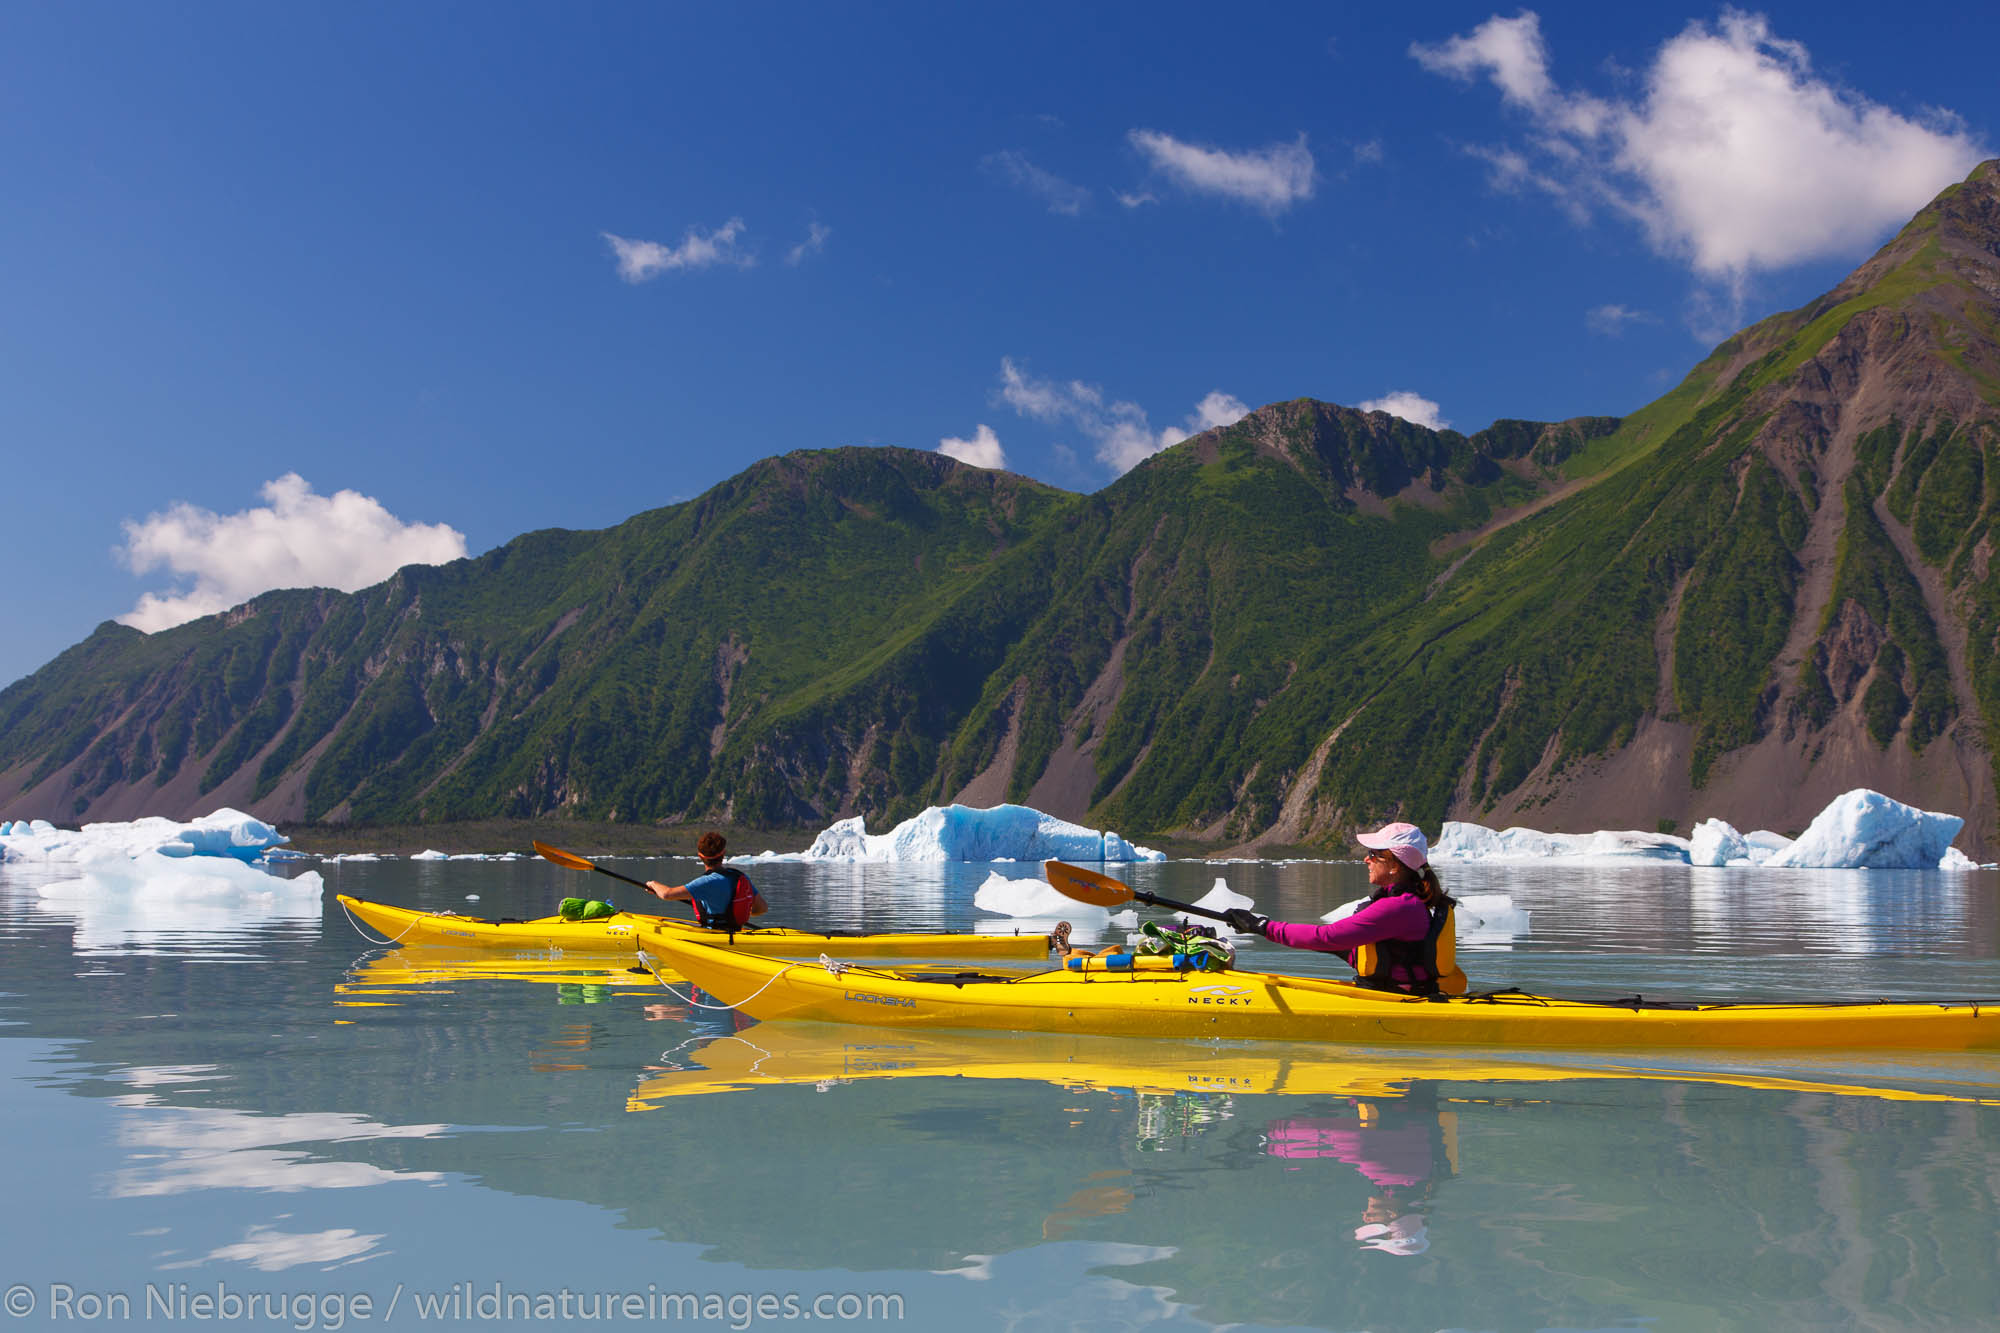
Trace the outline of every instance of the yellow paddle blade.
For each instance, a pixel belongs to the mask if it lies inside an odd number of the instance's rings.
[[[1059,861],[1047,861],[1043,864],[1047,882],[1061,894],[1082,902],[1105,907],[1117,906],[1134,900],[1134,892],[1130,887],[1106,875]]]
[[[591,870],[596,868],[593,863],[582,857],[537,841],[532,841],[533,850],[544,858],[558,865],[573,869]]]

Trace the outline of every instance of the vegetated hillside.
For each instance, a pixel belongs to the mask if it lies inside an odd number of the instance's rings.
[[[983,645],[950,618],[955,598],[1018,542],[1047,526],[1074,497],[1016,476],[966,468],[938,455],[899,450],[839,450],[769,459],[690,503],[642,514],[603,533],[533,532],[479,558],[406,570],[354,596],[319,590],[268,593],[232,611],[149,637],[113,623],[0,695],[0,808],[67,819],[186,813],[232,803],[285,821],[426,820],[565,812],[598,819],[657,819],[730,808],[747,770],[752,794],[787,779],[748,761],[770,729],[858,681],[861,709],[920,717],[977,695]],[[952,646],[956,672],[901,651],[924,634]],[[834,775],[835,785],[874,783],[873,800],[890,779],[862,768]]]
[[[1661,400],[1624,419],[1501,423],[1470,437],[1308,400],[1273,405],[1167,451],[1088,498],[904,450],[838,450],[770,459],[697,500],[597,533],[534,533],[476,560],[409,570],[365,593],[283,592],[151,639],[112,625],[0,695],[0,811],[71,819],[199,811],[227,801],[282,819],[377,821],[556,815],[642,821],[714,817],[770,827],[863,813],[879,823],[933,802],[1019,800],[1135,833],[1178,833],[1228,844],[1326,843],[1382,817],[1523,822],[1546,828],[1690,826],[1699,817],[1796,830],[1835,793],[1859,784],[1969,817],[1968,851],[2000,851],[1994,799],[2000,600],[1989,577],[2000,443],[2000,168],[1990,162],[1937,200],[1833,293],[1730,338]]]
[[[1179,831],[1241,845],[1328,841],[1356,825],[1399,814],[1432,826],[1446,817],[1554,828],[1690,826],[1704,816],[1795,831],[1840,791],[1863,784],[1969,818],[1964,847],[1996,853],[1993,726],[2000,720],[1999,611],[1990,579],[2000,403],[2000,171],[1990,162],[1932,204],[1833,293],[1727,340],[1670,394],[1621,422],[1577,422],[1528,449],[1493,446],[1460,473],[1370,471],[1360,424],[1387,421],[1311,404],[1278,405],[1156,458],[1098,497],[1109,537],[1071,584],[1086,595],[1055,607],[1016,648],[954,744],[944,790],[1091,812],[1122,829]],[[1444,438],[1395,422],[1410,442]],[[1518,505],[1482,523],[1482,505]]]

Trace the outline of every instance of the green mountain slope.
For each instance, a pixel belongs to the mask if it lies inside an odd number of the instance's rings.
[[[1235,845],[1336,841],[1356,825],[1396,815],[1563,828],[1688,826],[1701,817],[1794,830],[1838,791],[1860,784],[1969,816],[1968,849],[1997,851],[1994,756],[2000,713],[2000,595],[1990,577],[2000,440],[2000,163],[1941,196],[1834,292],[1728,339],[1663,398],[1624,419],[1500,423],[1469,437],[1309,400],[1275,404],[1160,454],[1096,495],[1079,496],[907,450],[832,450],[773,458],[699,498],[598,533],[532,533],[478,559],[408,570],[364,593],[282,592],[151,638],[111,625],[0,695],[0,809],[63,818],[183,814],[228,802],[292,821],[409,821],[497,816],[811,824],[858,812],[881,822],[945,800],[1017,800],[1136,833],[1174,833]]]

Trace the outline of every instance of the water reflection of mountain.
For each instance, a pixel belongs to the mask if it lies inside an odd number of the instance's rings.
[[[1572,1077],[1578,1070],[1390,1054],[1294,1061],[1193,1043],[1126,1044],[1112,1057],[1026,1046],[881,1050],[902,1035],[847,1033],[833,1050],[781,1025],[745,1027],[620,982],[445,979],[369,996],[348,995],[358,943],[250,932],[225,963],[165,955],[91,961],[88,976],[48,925],[9,923],[6,1015],[18,1033],[74,1042],[58,1077],[78,1096],[127,1096],[128,1143],[162,1156],[124,1183],[144,1190],[394,1188],[398,1180],[447,1180],[472,1218],[482,1189],[603,1207],[625,1228],[707,1247],[708,1258],[776,1270],[1007,1270],[1039,1246],[1090,1245],[1121,1257],[1105,1276],[1169,1293],[1208,1319],[1373,1327],[1727,1325],[1731,1307],[1762,1293],[1743,1327],[1980,1326],[2000,1302],[1989,1246],[2000,1207],[2000,1107],[1818,1092],[1714,1070],[1649,1080]],[[1268,1151],[1273,1123],[1357,1121],[1356,1099],[1451,1117],[1456,1170],[1435,1170],[1423,1206],[1429,1246],[1415,1255],[1363,1248],[1353,1233],[1381,1184],[1343,1157],[1279,1157]],[[1953,1077],[1998,1081],[1992,1065],[1876,1063],[1858,1071],[1761,1068],[1758,1076],[1947,1092]],[[134,1091],[129,1069],[201,1071]],[[726,1083],[737,1090],[659,1095],[673,1081]],[[792,1076],[754,1053],[789,1043]]]

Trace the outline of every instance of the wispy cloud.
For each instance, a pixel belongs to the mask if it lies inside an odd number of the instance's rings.
[[[1107,399],[1100,388],[1080,380],[1059,381],[1035,379],[1009,358],[1002,359],[999,399],[1022,415],[1052,425],[1069,425],[1091,442],[1096,459],[1120,476],[1147,458],[1204,430],[1233,423],[1249,413],[1246,405],[1232,395],[1216,390],[1206,395],[1180,425],[1153,429],[1143,408],[1133,402]]]
[[[1646,311],[1636,310],[1620,304],[1604,304],[1587,311],[1585,315],[1586,326],[1593,332],[1609,336],[1618,336],[1629,325],[1636,323],[1654,324],[1659,322],[1655,316]]]
[[[1090,190],[1072,183],[1036,165],[1018,150],[1006,150],[988,155],[982,162],[983,168],[1000,180],[1042,201],[1053,214],[1077,216],[1089,202]]]
[[[1636,99],[1605,99],[1565,89],[1557,83],[1536,13],[1493,17],[1466,34],[1410,48],[1411,57],[1435,73],[1467,81],[1483,76],[1499,91],[1503,104],[1525,115],[1533,128],[1521,143],[1472,149],[1494,166],[1496,185],[1543,191],[1581,221],[1604,209],[1635,220],[1656,252],[1681,260],[1704,281],[1724,286],[1735,305],[1750,275],[1811,260],[1852,255],[1874,243],[1988,154],[1957,116],[1937,109],[1906,117],[1815,72],[1805,45],[1776,35],[1767,17],[1728,8],[1713,25],[1695,21],[1657,50]]]
[[[1187,190],[1243,201],[1274,215],[1312,197],[1316,177],[1314,163],[1303,132],[1294,143],[1281,143],[1254,150],[1234,151],[1186,142],[1150,129],[1132,129],[1127,139],[1145,156],[1151,166]]]
[[[948,437],[942,438],[935,451],[972,466],[992,470],[1004,469],[1007,465],[1005,453],[997,434],[986,424],[977,424],[974,436],[970,439]]]
[[[732,218],[721,227],[705,234],[694,228],[688,229],[679,245],[626,238],[607,232],[601,233],[614,254],[619,276],[628,283],[644,282],[666,272],[703,269],[717,266],[752,267],[756,263],[755,256],[738,249],[738,242],[746,227],[741,218]]]
[[[1440,404],[1409,390],[1397,390],[1379,398],[1362,402],[1357,405],[1360,410],[1366,412],[1381,411],[1433,430],[1443,430],[1449,427],[1449,421],[1441,416]]]
[[[809,222],[807,237],[787,251],[786,264],[796,266],[803,262],[807,257],[821,253],[832,233],[831,228],[817,221]]]
[[[139,575],[163,567],[193,583],[184,590],[163,595],[147,592],[121,622],[150,633],[233,607],[262,592],[277,588],[330,587],[351,592],[381,581],[405,565],[443,563],[466,555],[465,536],[445,524],[406,523],[392,515],[379,501],[349,489],[321,497],[295,472],[263,485],[265,505],[225,516],[181,501],[138,522],[126,520],[121,558]]]

